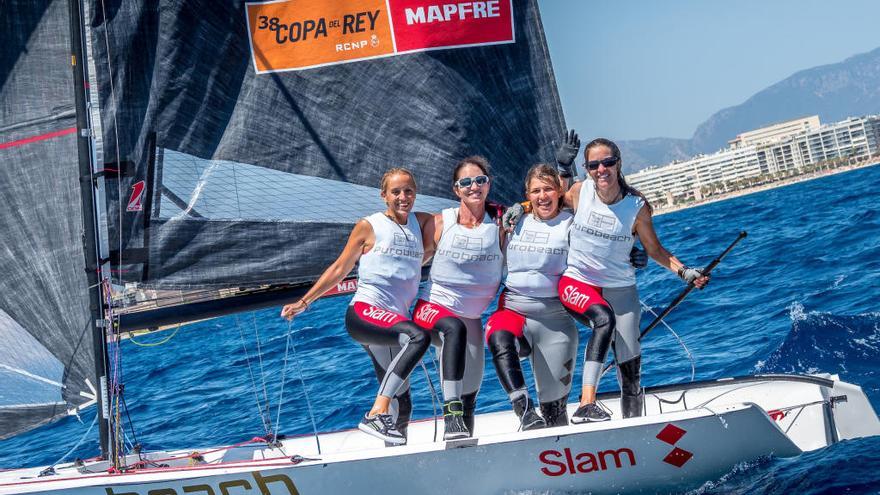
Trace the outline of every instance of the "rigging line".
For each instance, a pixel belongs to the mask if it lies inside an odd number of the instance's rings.
[[[124,395],[121,395],[122,402],[124,411],[128,422],[132,437],[136,445],[140,443],[137,438],[134,428],[133,424],[127,404],[125,400]],[[123,431],[124,433],[124,428]]]
[[[134,344],[141,347],[156,347],[164,344],[170,341],[179,331],[182,325],[179,322],[174,331],[168,336],[162,340],[158,342],[152,343],[145,343],[139,342],[131,335],[128,340]]]
[[[263,411],[263,407],[260,401],[255,379],[248,352],[242,326],[239,323],[238,315],[236,315],[236,326],[238,327],[241,339],[243,350],[246,358],[246,362],[250,377],[256,405],[266,434],[269,435],[271,432],[271,427],[269,423],[269,419]],[[267,413],[269,405],[267,398],[266,400]]]
[[[695,378],[695,360],[692,354],[684,342],[676,332],[663,320],[659,321],[664,325],[677,340],[686,353],[691,365],[691,374],[690,381],[693,382]],[[644,310],[649,312],[656,317],[658,316],[651,306],[648,305],[640,299],[639,301],[643,309]]]
[[[432,380],[431,381],[430,375],[426,366],[423,360],[420,360],[420,365],[424,372],[429,388],[431,396],[432,404],[432,411],[434,419],[434,438],[436,442],[438,430],[437,409],[439,400]]]
[[[291,348],[293,349],[294,359],[297,365],[298,372],[306,401],[307,406],[314,433],[317,446],[318,455],[322,455],[320,441],[308,390],[304,377],[302,364],[299,360],[295,347],[293,343],[292,321],[288,321],[289,331],[289,336],[291,343]],[[279,414],[281,404],[279,402]],[[276,440],[277,438],[277,428],[276,430]]]
[[[257,352],[260,368],[260,376],[263,389],[263,393],[266,406],[266,412],[267,418],[271,418],[271,413],[266,381],[266,375],[262,357],[261,340],[255,316],[255,312],[251,311],[251,315],[254,328]],[[271,432],[271,425],[267,425],[267,434]]]
[[[436,376],[440,377],[442,383],[442,374],[438,365],[437,352],[439,352],[433,345],[431,348],[431,358]],[[438,414],[436,408],[432,411],[434,414],[434,427],[435,431],[434,436],[434,442],[438,441],[438,422],[439,424]],[[431,384],[431,389],[434,390],[433,383],[430,379],[429,381]],[[439,396],[438,397],[437,401],[441,402]],[[433,394],[437,395],[435,390]]]
[[[288,361],[292,328],[292,321],[288,321],[286,344],[284,357],[282,367],[277,413],[274,425],[275,430],[273,434],[273,439],[266,439],[269,440],[277,440],[277,435],[279,430],[281,410],[283,402],[283,395],[285,386],[287,366]]]
[[[104,28],[104,38],[107,55],[106,65],[108,71],[110,88],[114,109],[112,117],[113,121],[113,129],[115,145],[116,163],[122,163],[120,152],[118,124],[117,118],[119,103],[115,91],[114,77],[111,63],[112,57],[109,40],[110,23],[106,14],[106,9],[105,0],[101,0],[102,17]],[[119,257],[118,264],[122,267],[123,247],[122,233],[123,231],[123,218],[121,181],[121,177],[117,177],[116,182],[117,193],[118,239]],[[121,272],[118,276],[119,285],[123,285]]]
[[[89,435],[92,429],[97,422],[98,416],[100,415],[100,411],[97,410],[92,422],[86,431],[72,448],[57,461],[51,464],[52,468],[53,467],[63,462],[72,454],[76,451],[83,442]]]

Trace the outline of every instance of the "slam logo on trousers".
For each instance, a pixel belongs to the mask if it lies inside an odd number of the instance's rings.
[[[367,306],[362,313],[363,316],[368,319],[387,324],[393,323],[398,316],[397,314],[374,306]]]
[[[424,304],[415,315],[415,319],[421,321],[425,322],[429,324],[433,324],[435,319],[439,314],[440,310],[429,304]]]
[[[589,300],[589,295],[579,292],[577,288],[573,285],[567,285],[562,292],[562,301],[579,308],[584,307]]]

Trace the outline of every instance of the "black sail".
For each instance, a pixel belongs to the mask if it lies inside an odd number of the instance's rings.
[[[473,153],[487,156],[494,168],[493,200],[506,203],[521,197],[523,173],[531,164],[553,160],[553,140],[563,132],[564,122],[536,1],[487,2],[497,9],[512,11],[510,40],[473,46],[453,46],[302,68],[258,71],[263,54],[253,42],[244,2],[206,0],[167,0],[152,2],[93,2],[89,23],[103,131],[104,160],[108,169],[121,171],[107,189],[110,239],[122,241],[113,258],[124,282],[143,288],[186,289],[260,286],[312,281],[337,254],[354,221],[383,207],[376,189],[383,171],[395,165],[413,169],[420,187],[416,210],[435,211],[451,203],[451,169],[458,160]],[[421,15],[432,35],[450,33],[435,11],[409,9],[407,16]],[[284,31],[277,36],[291,46],[298,20],[291,17],[280,20]],[[316,10],[358,2],[307,2]],[[401,1],[388,2],[402,16],[401,4],[426,3]],[[378,46],[381,37],[366,38]]]
[[[89,320],[89,308],[83,252],[73,87],[70,65],[70,39],[68,33],[68,7],[66,1],[4,0],[0,22],[0,181],[3,201],[0,216],[0,343],[0,438],[5,438],[67,414],[69,409],[86,404],[94,397],[94,366]]]

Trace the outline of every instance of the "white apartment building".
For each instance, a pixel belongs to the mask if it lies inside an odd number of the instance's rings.
[[[776,174],[837,158],[863,158],[880,153],[880,115],[855,118],[821,126],[817,116],[785,122],[741,134],[731,142],[731,147],[710,155],[699,155],[690,159],[647,169],[626,176],[627,182],[642,192],[652,202],[658,205],[671,205],[675,200],[702,199],[704,191],[725,190],[743,180]],[[782,133],[787,128],[788,134]]]
[[[756,144],[764,144],[786,139],[793,135],[812,131],[818,129],[821,125],[818,115],[791,120],[739,134],[735,139],[728,142],[730,148],[734,148]]]

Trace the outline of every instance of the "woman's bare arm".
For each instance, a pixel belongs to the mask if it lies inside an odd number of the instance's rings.
[[[301,299],[293,303],[285,305],[282,309],[281,317],[290,318],[303,311],[313,302],[344,279],[352,270],[366,248],[371,248],[375,241],[372,227],[367,221],[362,219],[355,226],[342,252],[334,262],[325,270],[312,287]]]

